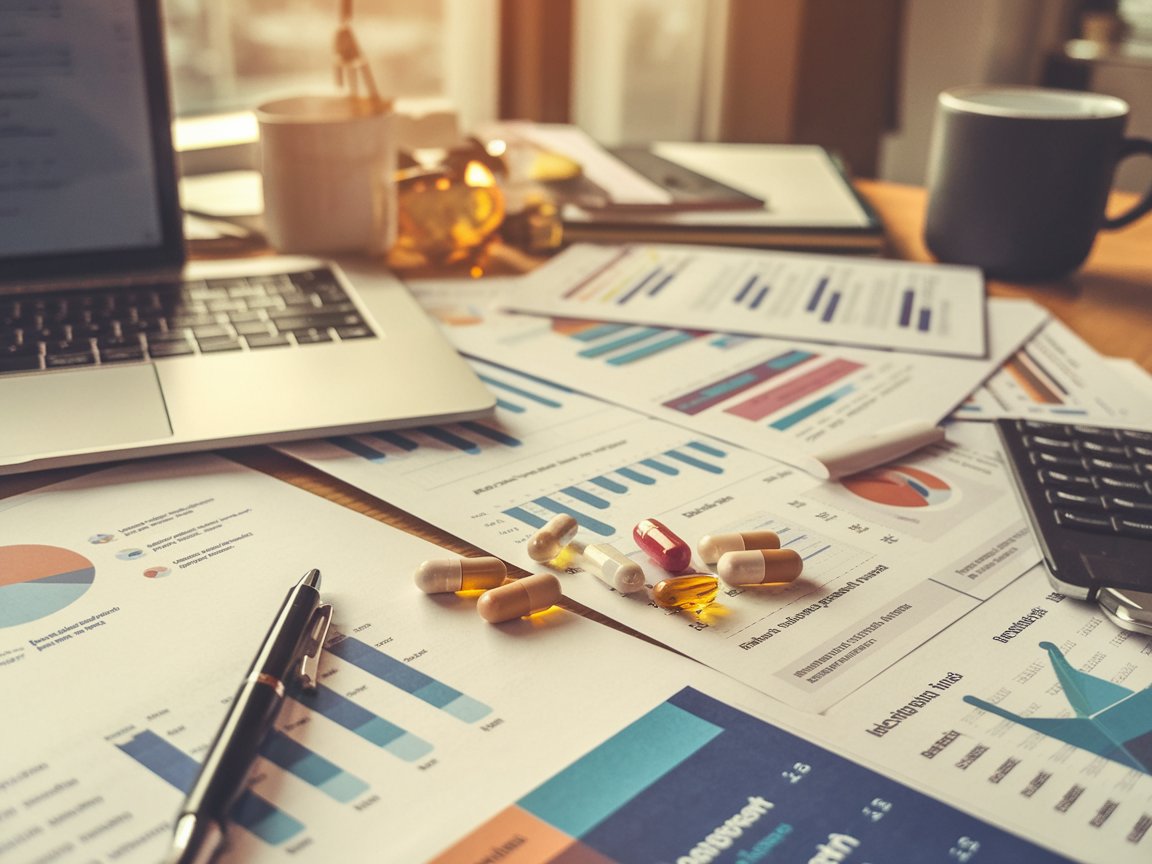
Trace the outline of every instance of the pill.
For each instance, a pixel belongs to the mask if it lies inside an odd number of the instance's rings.
[[[792,582],[802,573],[803,561],[798,553],[791,549],[763,549],[757,550],[726,552],[717,563],[717,571],[721,579],[729,585],[736,587],[766,584],[775,584]]]
[[[709,605],[715,600],[718,592],[718,581],[716,577],[705,574],[692,574],[671,577],[660,582],[653,588],[652,599],[661,608],[690,611]]]
[[[637,545],[659,566],[672,573],[679,573],[688,568],[691,562],[691,550],[687,543],[659,521],[651,518],[642,520],[633,528],[633,537]]]
[[[507,574],[505,563],[497,558],[485,556],[481,557],[427,560],[420,564],[415,573],[415,584],[424,592],[429,594],[495,588],[503,582]]]
[[[766,530],[751,531],[706,535],[698,541],[697,550],[704,563],[711,565],[719,561],[722,555],[728,552],[761,549],[780,549],[779,536],[774,532]]]
[[[579,524],[573,516],[566,514],[561,514],[554,517],[547,523],[532,535],[528,542],[527,551],[530,558],[537,562],[547,562],[556,558],[565,546],[573,540],[579,528]]]
[[[489,590],[482,595],[477,602],[477,611],[488,623],[500,623],[527,616],[551,608],[561,597],[560,582],[554,574],[542,573],[525,577]]]
[[[641,567],[621,552],[608,544],[591,544],[583,550],[584,559],[595,576],[603,582],[621,593],[632,593],[642,590],[645,585],[645,577]]]

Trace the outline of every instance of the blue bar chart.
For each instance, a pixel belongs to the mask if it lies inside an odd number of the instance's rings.
[[[324,685],[319,685],[313,693],[295,696],[298,702],[400,759],[411,762],[421,759],[433,750],[432,744],[395,724],[381,717]]]
[[[581,527],[603,537],[613,536],[620,530],[607,521],[608,512],[620,496],[626,496],[633,488],[655,486],[663,478],[674,478],[686,471],[714,475],[726,473],[722,462],[728,453],[714,444],[693,440],[683,444],[587,478],[581,483],[564,486],[555,492],[503,510],[505,514],[535,529],[543,527],[553,515],[567,514],[576,518]]]
[[[369,784],[341,768],[326,758],[304,746],[280,731],[274,729],[262,744],[260,752],[262,756],[337,801],[344,803],[351,802],[369,789]]]
[[[199,766],[195,759],[180,750],[168,741],[150,730],[144,730],[126,742],[116,745],[121,751],[182,792],[187,792],[194,782]],[[241,795],[232,811],[232,819],[239,825],[269,844],[279,845],[304,831],[305,824],[248,790]]]
[[[492,713],[490,707],[446,684],[437,680],[354,637],[345,637],[328,644],[327,651],[424,702],[468,723],[475,722]]]

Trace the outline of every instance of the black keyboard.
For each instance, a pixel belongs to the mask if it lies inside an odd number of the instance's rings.
[[[1102,587],[1152,592],[1152,431],[1018,420],[997,420],[996,425],[1031,524],[1044,553],[1052,584],[1065,595],[1094,600]]]
[[[0,374],[145,360],[226,351],[258,350],[373,337],[373,332],[332,272],[325,268],[290,273],[140,285],[61,293],[25,294],[0,299]]]

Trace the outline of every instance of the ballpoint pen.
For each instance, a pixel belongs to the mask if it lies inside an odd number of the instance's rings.
[[[307,689],[315,689],[318,662],[332,615],[331,604],[320,604],[320,572],[314,569],[303,576],[289,592],[242,684],[213,742],[177,819],[168,864],[202,864],[211,860],[223,844],[229,811],[245,788],[247,777],[260,747],[272,727],[289,687],[298,684]]]

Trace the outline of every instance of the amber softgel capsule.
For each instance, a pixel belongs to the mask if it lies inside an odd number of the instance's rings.
[[[713,576],[705,574],[691,574],[687,575],[671,577],[660,582],[653,588],[652,599],[659,607],[686,611],[693,611],[704,607],[714,602],[718,592],[718,580]]]

